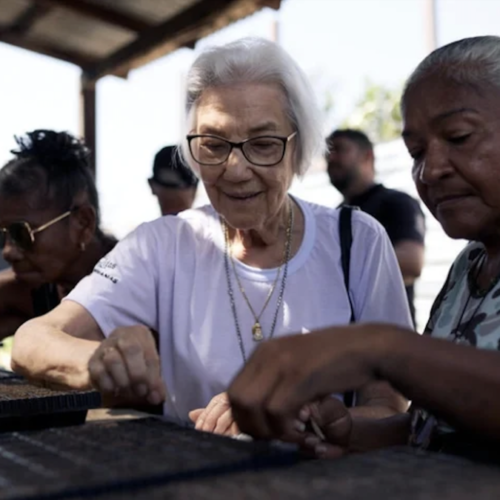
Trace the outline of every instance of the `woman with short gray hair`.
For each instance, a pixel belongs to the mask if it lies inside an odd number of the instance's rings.
[[[280,87],[284,111],[297,135],[295,142],[293,167],[295,175],[303,175],[310,166],[315,156],[322,153],[325,147],[322,125],[322,116],[314,98],[314,94],[304,73],[293,59],[278,45],[263,39],[248,38],[219,47],[210,48],[200,55],[193,65],[188,75],[187,82],[186,111],[188,131],[192,129],[196,118],[196,108],[203,93],[207,88],[254,84],[271,83]],[[187,150],[188,144],[185,140],[182,144],[182,150],[185,161],[196,171],[197,165]]]
[[[323,144],[319,115],[307,80],[297,65],[277,44],[259,39],[249,39],[210,49],[199,56],[187,77],[186,136],[182,144],[183,157],[204,183],[211,205],[142,225],[118,245],[60,307],[44,317],[28,323],[17,332],[13,355],[15,369],[30,376],[85,389],[91,385],[105,393],[130,393],[151,403],[164,403],[164,414],[174,420],[195,422],[197,429],[229,434],[237,433],[225,393],[230,381],[261,341],[298,332],[305,334],[318,328],[349,323],[352,313],[358,322],[385,321],[409,328],[411,322],[400,273],[390,242],[380,225],[363,213],[352,214],[352,240],[349,292],[345,289],[338,232],[339,211],[295,199],[287,193],[295,175],[303,174]],[[370,407],[370,412],[384,416],[405,409],[405,401],[386,384],[375,383],[357,392],[357,405]]]

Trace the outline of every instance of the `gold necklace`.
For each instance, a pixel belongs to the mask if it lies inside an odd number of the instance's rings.
[[[260,323],[260,319],[266,308],[273,294],[280,275],[283,263],[282,261],[280,265],[276,274],[276,276],[259,315],[257,315],[247,296],[239,277],[236,268],[232,253],[232,249],[230,249],[230,259],[232,267],[239,289],[253,316],[255,321],[254,325],[252,327],[252,336],[254,341],[258,341],[263,340],[263,335],[262,328]]]
[[[284,257],[279,267],[274,281],[259,315],[257,315],[245,291],[238,274],[235,265],[231,247],[229,241],[229,232],[227,224],[221,219],[224,230],[226,257],[229,255],[236,280],[241,293],[251,312],[254,318],[255,322],[252,327],[252,339],[257,342],[264,339],[262,328],[259,320],[267,307],[274,292],[280,276],[283,264],[285,268],[278,298],[277,305],[270,334],[270,338],[273,335],[277,320],[277,316],[283,297],[287,273],[291,247],[292,231],[294,218],[293,207],[294,206],[290,205],[289,218],[286,234],[286,240],[284,252]],[[226,269],[230,295],[232,299],[232,287],[230,287],[230,281],[228,269]],[[236,316],[234,321],[238,322]],[[233,314],[235,313],[234,306],[233,308]]]

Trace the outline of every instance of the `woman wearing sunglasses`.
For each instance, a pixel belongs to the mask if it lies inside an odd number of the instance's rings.
[[[97,191],[88,163],[88,150],[83,143],[65,132],[58,133],[50,130],[36,130],[17,140],[18,148],[13,153],[15,157],[0,170],[0,244],[4,258],[12,267],[0,273],[0,339],[12,335],[21,324],[30,318],[49,312],[85,276],[91,272],[97,261],[113,248],[116,242],[99,229],[99,207]]]

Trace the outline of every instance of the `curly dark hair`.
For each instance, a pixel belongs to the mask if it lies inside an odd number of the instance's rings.
[[[0,171],[0,195],[7,196],[21,196],[34,193],[37,210],[55,204],[59,210],[64,211],[73,208],[77,196],[86,193],[89,204],[95,208],[98,228],[100,223],[100,215],[98,195],[93,175],[90,166],[90,152],[83,142],[66,132],[57,132],[50,130],[36,130],[28,133],[23,137],[15,137],[18,148],[11,151],[15,157],[6,164]]]

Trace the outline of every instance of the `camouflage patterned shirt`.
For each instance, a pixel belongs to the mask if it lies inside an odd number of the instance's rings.
[[[459,254],[450,271],[445,284],[434,302],[424,333],[431,336],[482,349],[500,350],[500,284],[497,279],[487,290],[478,290],[474,283],[476,274],[485,258],[485,250],[483,245],[479,243],[471,243]],[[422,409],[412,409],[413,418],[411,444],[425,448],[429,446],[436,434],[448,433],[454,431],[451,427]]]

